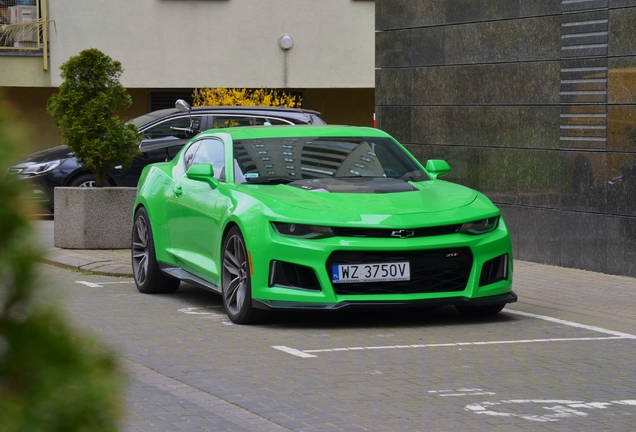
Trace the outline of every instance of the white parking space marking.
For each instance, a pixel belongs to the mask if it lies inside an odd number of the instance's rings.
[[[363,350],[377,350],[400,349],[410,349],[427,348],[450,347],[472,346],[485,345],[514,344],[557,342],[590,341],[617,340],[624,339],[636,339],[630,336],[631,337],[594,337],[572,338],[555,338],[537,339],[515,340],[489,341],[428,344],[402,345],[390,346],[374,346],[346,348],[332,348],[308,350],[299,350],[284,346],[272,346],[272,348],[278,349],[303,358],[312,357],[316,357],[315,355],[309,356],[303,354],[318,353],[337,352]]]
[[[85,281],[75,281],[76,283],[84,285],[93,288],[101,288],[105,286],[103,285],[116,284],[130,284],[134,282],[130,281],[126,281],[108,282],[100,282],[96,283]]]
[[[636,335],[620,332],[610,330],[598,327],[586,325],[564,320],[547,316],[534,314],[515,310],[506,309],[504,313],[509,313],[543,320],[556,323],[578,328],[589,330],[612,335],[617,336],[624,338],[629,338],[636,339]]]
[[[625,405],[632,406],[636,405],[636,401],[632,400],[622,400],[607,402],[588,402],[567,400],[517,399],[511,400],[502,400],[494,402],[483,402],[466,405],[465,410],[473,413],[499,417],[516,417],[535,422],[556,422],[560,420],[575,417],[587,417],[589,414],[588,410],[608,409],[614,405]],[[510,412],[516,409],[520,404],[523,408],[534,405],[549,412],[548,414],[537,414]]]
[[[181,312],[186,314],[199,315],[217,315],[217,314],[213,312],[200,311],[198,310],[202,308],[196,307],[187,307],[189,308],[184,308],[178,309],[178,312]]]
[[[482,389],[476,388],[475,389],[471,388],[459,388],[461,389],[449,390],[431,390],[427,393],[436,394],[442,397],[451,397],[466,396],[489,395],[494,395],[497,393],[491,392],[486,392]]]
[[[187,315],[194,315],[204,319],[210,319],[219,321],[222,325],[229,326],[233,326],[234,324],[228,318],[224,311],[222,306],[207,306],[203,307],[191,307],[181,308],[176,311],[183,313]],[[217,310],[221,312],[217,312]]]
[[[605,410],[615,405],[636,406],[636,400],[631,399],[602,402],[586,402],[579,400],[547,399],[508,399],[510,400],[487,401],[465,405],[464,411],[498,417],[515,417],[536,422],[555,422],[561,419],[576,417],[586,417],[595,410]],[[429,390],[428,394],[444,397],[457,397],[491,395],[495,395],[495,392],[489,392],[479,388],[460,388],[456,389]],[[532,409],[536,413],[527,413]],[[547,414],[542,410],[548,410]],[[522,410],[527,412],[519,412]]]
[[[272,348],[297,356],[303,358],[307,358],[316,357],[318,356],[313,355],[294,349],[284,346],[273,346]]]
[[[489,341],[444,343],[430,344],[398,345],[375,346],[361,347],[347,347],[301,350],[285,346],[273,346],[271,347],[301,358],[306,358],[317,357],[315,353],[341,352],[363,350],[409,349],[450,347],[484,345],[517,344],[555,342],[592,341],[617,340],[626,339],[636,339],[636,335],[611,330],[577,323],[541,315],[533,314],[514,310],[506,310],[507,313],[530,317],[573,327],[597,332],[610,335],[612,336],[597,337],[557,338]]]

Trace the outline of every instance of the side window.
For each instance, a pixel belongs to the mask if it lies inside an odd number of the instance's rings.
[[[222,141],[215,139],[205,139],[200,141],[200,144],[193,159],[192,164],[212,164],[214,171],[214,177],[223,180],[224,178],[224,169],[225,165],[224,156],[225,156],[224,149],[224,145]]]
[[[190,116],[183,116],[185,117],[174,118],[153,126],[143,132],[144,139],[152,139],[161,138],[169,136],[174,136],[183,139],[189,138],[187,137],[186,132],[172,129],[172,127],[181,128],[186,128],[190,127]],[[194,129],[200,128],[202,116],[192,116],[192,121]]]
[[[187,171],[193,163],[194,157],[199,146],[201,142],[202,141],[198,141],[194,143],[186,150],[184,156],[185,170]]]
[[[255,124],[258,125],[263,125],[267,123],[270,125],[293,125],[294,123],[285,120],[274,118],[257,117],[256,119],[255,117]]]
[[[254,126],[255,122],[253,117],[239,116],[215,116],[213,122],[212,128],[224,128],[240,126]]]

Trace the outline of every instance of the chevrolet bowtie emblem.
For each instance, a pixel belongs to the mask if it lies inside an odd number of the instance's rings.
[[[407,238],[411,237],[415,235],[415,231],[413,230],[395,230],[397,231],[392,231],[391,236],[391,237],[402,238]]]

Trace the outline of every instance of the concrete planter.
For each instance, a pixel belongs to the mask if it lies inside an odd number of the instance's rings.
[[[137,189],[128,187],[82,188],[74,187],[56,187],[55,191],[54,204],[54,246],[59,248],[76,249],[129,249],[131,245],[132,217],[132,211]]]

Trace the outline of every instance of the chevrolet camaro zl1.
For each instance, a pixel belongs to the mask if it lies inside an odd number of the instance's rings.
[[[486,196],[472,189],[437,178],[451,171],[445,160],[428,160],[425,167],[390,135],[378,129],[342,126],[258,126],[209,131],[195,136],[172,161],[147,165],[140,178],[133,216],[132,251],[133,273],[138,290],[143,293],[174,293],[181,280],[220,293],[228,317],[237,324],[255,323],[271,310],[333,310],[348,307],[453,305],[462,313],[484,315],[497,313],[518,297],[512,292],[512,260],[510,235],[499,210]]]

